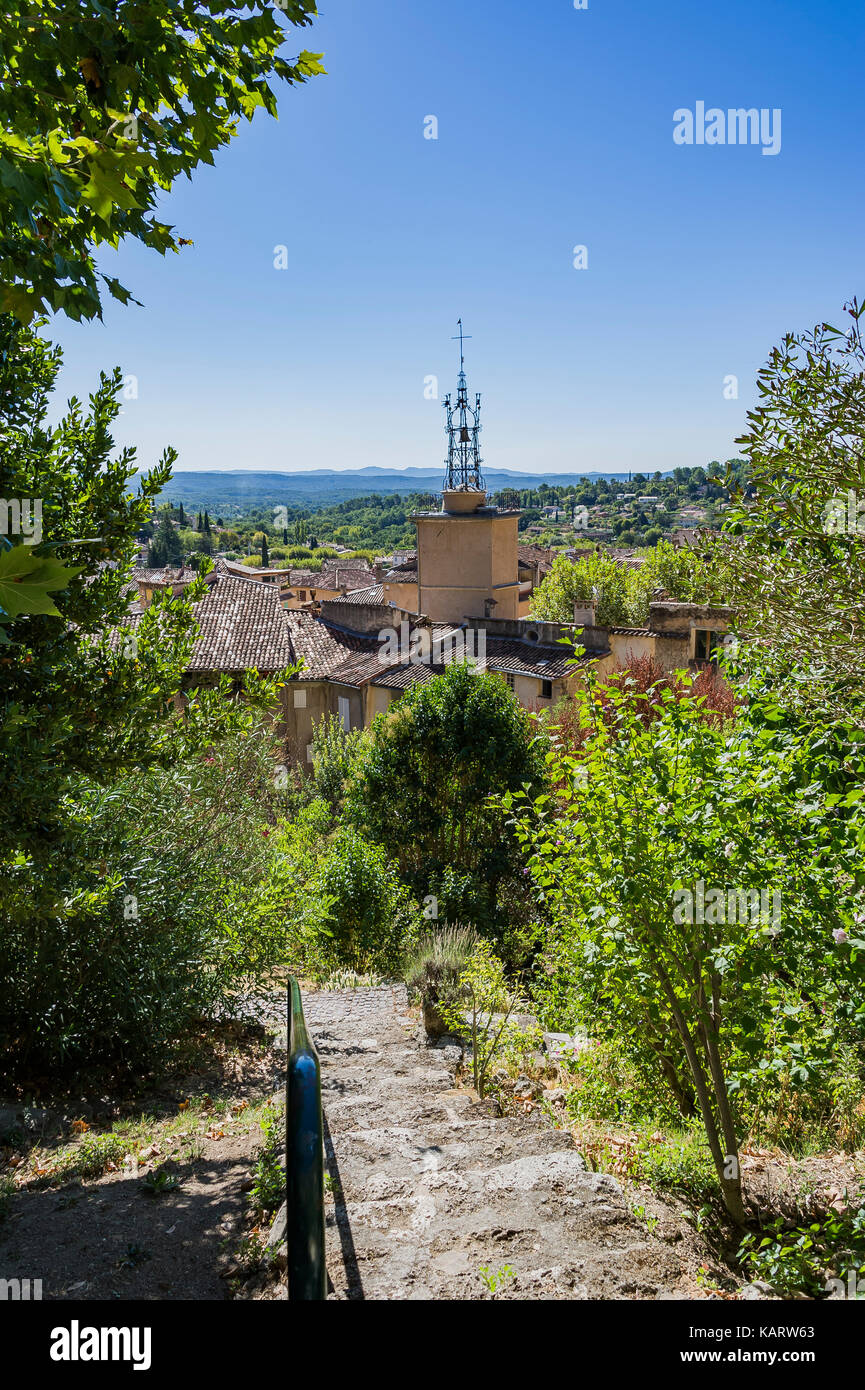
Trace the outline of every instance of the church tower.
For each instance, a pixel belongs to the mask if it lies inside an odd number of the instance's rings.
[[[449,393],[444,402],[447,418],[448,452],[441,511],[417,514],[413,519],[417,528],[418,552],[418,610],[433,620],[461,622],[466,618],[498,618],[515,619],[519,617],[518,536],[519,511],[504,512],[486,504],[486,490],[481,471],[480,439],[480,394],[476,395],[474,408],[469,405],[464,359],[464,333],[459,319],[460,368],[455,402]]]

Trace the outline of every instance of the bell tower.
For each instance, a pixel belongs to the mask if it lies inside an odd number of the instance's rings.
[[[460,366],[455,401],[449,393],[444,400],[448,446],[441,512],[418,513],[414,518],[418,540],[418,610],[435,621],[461,622],[466,618],[490,617],[515,619],[520,615],[517,540],[519,511],[504,512],[487,504],[480,449],[480,393],[475,398],[474,407],[470,406],[465,369],[463,325],[459,322]]]

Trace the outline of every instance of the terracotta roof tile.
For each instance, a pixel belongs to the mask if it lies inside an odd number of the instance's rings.
[[[254,668],[266,673],[280,670],[292,663],[293,657],[286,611],[282,607],[276,586],[219,572],[206,596],[194,605],[194,614],[200,630],[188,668],[192,671],[239,671]]]

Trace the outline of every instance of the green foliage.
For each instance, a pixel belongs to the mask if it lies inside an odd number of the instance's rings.
[[[854,1293],[855,1298],[865,1297],[861,1282],[865,1272],[865,1207],[846,1215],[832,1215],[808,1225],[790,1229],[782,1218],[776,1218],[768,1233],[748,1233],[740,1244],[738,1255],[751,1277],[767,1282],[779,1293],[788,1295],[801,1292],[817,1296],[827,1293],[827,1278],[840,1280],[844,1287],[844,1297],[849,1296],[849,1289],[862,1289]]]
[[[359,758],[364,737],[363,730],[346,731],[340,719],[334,715],[326,714],[314,727],[312,742],[313,773],[316,792],[335,812],[341,805],[347,783]]]
[[[154,1197],[158,1197],[179,1187],[179,1180],[177,1176],[171,1174],[164,1168],[158,1168],[147,1174],[143,1180],[142,1187],[146,1194]]]
[[[643,1052],[631,1050],[627,1053],[607,1040],[597,1040],[575,1054],[568,1064],[569,1077],[568,1106],[575,1117],[589,1120],[672,1125],[681,1124],[681,1114],[664,1082],[654,1057]]]
[[[806,1091],[825,1079],[839,1040],[861,1039],[865,1012],[860,1000],[865,945],[855,933],[859,884],[857,812],[838,814],[838,798],[815,779],[814,746],[780,735],[752,704],[749,722],[720,725],[703,720],[699,703],[664,693],[662,716],[648,723],[640,715],[647,696],[608,688],[603,700],[592,691],[580,698],[588,740],[579,759],[550,754],[561,799],[536,798],[531,815],[517,817],[518,833],[532,853],[532,875],[554,922],[546,962],[549,973],[539,988],[556,1010],[567,1008],[642,1067],[653,1058],[683,1114],[700,1110],[730,1213],[743,1217],[737,1179],[724,1175],[736,1153],[744,1115],[760,1113],[769,1078]],[[739,893],[756,890],[758,909],[740,907]],[[516,808],[526,797],[518,792],[504,800]]]
[[[231,737],[210,753],[163,769],[119,779],[108,789],[80,782],[66,801],[63,836],[49,866],[20,853],[7,868],[0,908],[0,1050],[10,1068],[72,1068],[97,1061],[138,1068],[153,1063],[196,1020],[228,1005],[240,982],[269,976],[285,959],[285,925],[254,914],[250,905],[268,875],[273,751],[270,734],[254,727],[248,734]]]
[[[416,946],[406,958],[402,974],[410,993],[429,1006],[454,1005],[459,997],[459,982],[469,957],[477,942],[476,933],[470,928],[456,926],[430,927],[423,932]]]
[[[748,461],[750,492],[740,495],[726,527],[726,584],[742,615],[742,626],[759,649],[759,663],[771,666],[773,681],[790,702],[860,723],[865,684],[865,664],[858,617],[865,607],[865,352],[861,331],[864,307],[853,301],[847,308],[851,321],[846,333],[825,323],[804,334],[787,334],[758,375],[759,404],[748,415],[748,431],[740,440]]]
[[[160,252],[177,251],[185,241],[155,215],[162,192],[203,163],[208,165],[259,107],[275,116],[276,100],[268,80],[276,78],[296,85],[323,71],[318,55],[303,51],[292,63],[279,56],[285,33],[273,6],[262,0],[189,0],[147,0],[147,4],[108,6],[64,0],[6,0],[0,52],[0,274],[3,284],[1,306],[27,324],[36,312],[61,311],[74,319],[101,317],[101,280],[115,298],[128,303],[131,293],[113,277],[97,272],[93,250],[131,237]],[[282,19],[295,27],[308,25],[316,11],[312,0],[281,0]]]
[[[628,569],[606,555],[596,552],[572,562],[563,554],[556,556],[550,573],[532,597],[531,614],[539,619],[562,622],[572,622],[575,600],[588,601],[594,596],[598,597],[597,618],[598,624],[641,626],[648,620],[650,597],[655,589],[664,588],[674,600],[699,602],[721,602],[723,596],[710,561],[688,548],[677,549],[668,542],[660,541],[639,569]]]
[[[0,547],[0,625],[24,614],[44,614],[58,617],[62,616],[49,595],[63,589],[81,572],[80,568],[65,566],[54,558],[36,552],[33,547],[23,543],[15,545],[9,543]],[[4,646],[10,643],[4,633],[2,639]]]
[[[285,1197],[286,1183],[285,1171],[279,1162],[285,1139],[285,1109],[283,1104],[274,1104],[263,1109],[260,1122],[263,1136],[263,1142],[256,1159],[253,1176],[253,1185],[250,1192],[250,1201],[254,1209],[263,1215],[269,1215],[277,1210]]]
[[[283,940],[285,957],[292,974],[324,979],[334,966],[330,945],[328,924],[332,901],[319,890],[318,875],[332,821],[330,809],[324,800],[317,798],[298,807],[291,820],[280,820],[269,840],[272,851],[265,880],[251,908],[250,930],[267,938],[275,936]]]
[[[6,316],[0,316],[0,396],[4,447],[0,456],[0,496],[42,499],[43,542],[33,549],[46,565],[35,576],[61,578],[58,564],[73,572],[46,610],[6,616],[0,691],[0,868],[19,850],[41,862],[50,861],[63,834],[67,789],[78,775],[106,785],[133,769],[165,765],[246,722],[248,710],[226,698],[230,682],[192,698],[185,717],[175,705],[196,631],[192,604],[205,590],[200,579],[178,600],[165,593],[130,625],[128,584],[137,552],[137,536],[170,472],[170,450],[133,493],[129,485],[136,472],[134,451],[127,449],[114,458],[111,427],[119,409],[120,375],[103,376],[86,413],[75,399],[53,430],[45,423],[49,401],[60,365],[60,353]],[[247,682],[248,701],[267,705],[277,697],[274,684]]]
[[[473,1084],[480,1098],[485,1095],[488,1075],[492,1062],[513,1047],[517,1040],[522,1044],[523,1033],[512,1020],[511,1015],[526,1006],[526,1001],[508,986],[502,963],[495,954],[489,942],[480,939],[473,949],[458,979],[455,1000],[441,1004],[440,1011],[447,1025],[457,1034],[466,1033],[467,1026],[471,1040]]]
[[[169,512],[164,508],[160,513],[155,533],[148,546],[148,567],[159,569],[168,566],[177,566],[182,563],[184,552],[183,534],[173,526]],[[198,545],[199,539],[195,532],[185,534],[191,537],[188,546]]]
[[[510,1265],[506,1265],[495,1271],[489,1266],[480,1266],[479,1275],[482,1280],[487,1291],[493,1294],[506,1287],[511,1279],[516,1278],[516,1273]]]
[[[375,720],[348,790],[347,814],[367,837],[383,845],[418,899],[433,895],[438,901],[438,920],[468,923],[502,941],[507,926],[503,905],[514,918],[531,916],[532,902],[522,885],[522,861],[514,836],[507,830],[501,811],[490,802],[491,794],[542,781],[544,765],[537,741],[532,740],[528,718],[501,681],[494,676],[473,674],[466,664],[456,664],[429,682],[412,686],[388,712]]]
[[[332,904],[324,925],[329,940],[329,953],[334,963],[363,973],[373,970],[394,976],[398,971],[406,948],[412,944],[417,927],[418,908],[381,846],[367,842],[350,827],[337,829],[318,871],[316,889]]]

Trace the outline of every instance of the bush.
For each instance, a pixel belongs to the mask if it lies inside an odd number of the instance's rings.
[[[269,734],[260,731],[229,739],[219,750],[178,766],[122,779],[108,790],[83,783],[67,806],[65,837],[48,872],[21,854],[7,877],[0,916],[0,1049],[12,1069],[58,1070],[92,1062],[140,1068],[152,1064],[195,1020],[227,1006],[240,981],[267,975],[284,957],[284,936],[250,912],[268,868],[274,755]]]
[[[335,812],[341,804],[345,787],[359,756],[363,735],[361,729],[347,733],[337,715],[326,715],[315,725],[312,741],[312,755],[314,780],[317,793]]]
[[[405,949],[413,943],[420,911],[381,847],[367,842],[351,829],[340,829],[334,837],[318,872],[315,890],[332,902],[323,926],[330,939],[328,952],[334,966],[345,966],[359,973],[376,972],[393,975],[398,973]]]
[[[472,928],[457,926],[445,926],[425,932],[415,949],[406,958],[403,973],[409,992],[427,1007],[437,1009],[440,1005],[452,1006],[459,996],[458,982],[468,959],[477,942],[477,935]]]
[[[464,662],[424,684],[413,685],[371,728],[346,794],[347,814],[366,837],[383,845],[419,900],[434,896],[439,920],[469,923],[503,947],[510,935],[505,906],[523,922],[532,917],[532,900],[525,886],[524,862],[514,835],[490,797],[499,791],[543,784],[545,765],[539,739],[533,739],[531,722],[497,675],[473,674]]]

